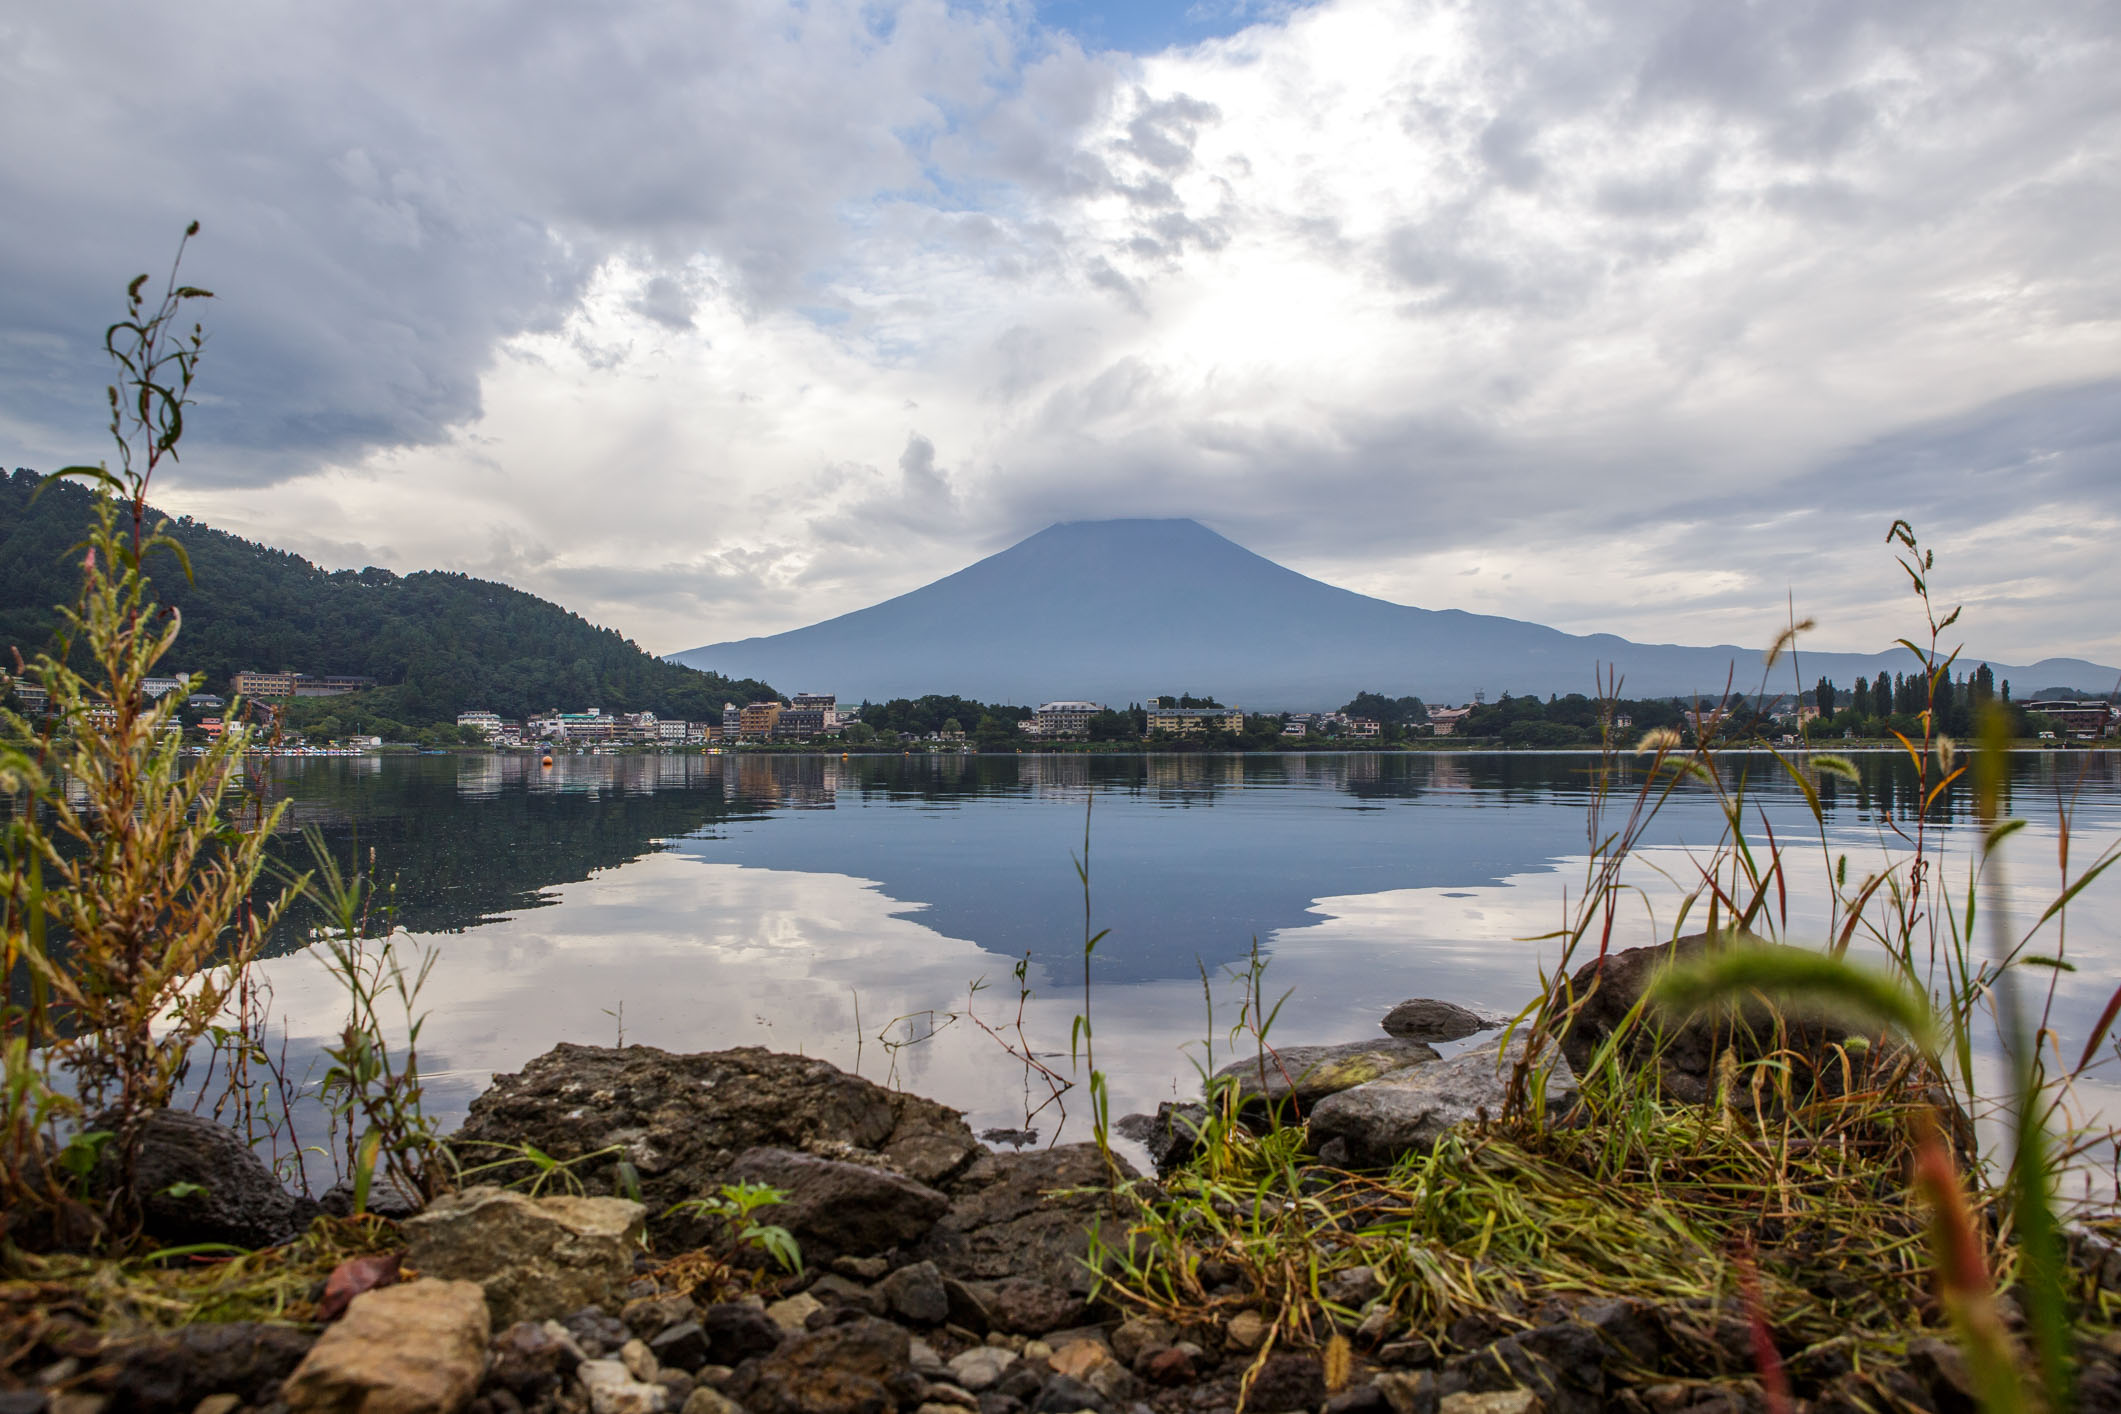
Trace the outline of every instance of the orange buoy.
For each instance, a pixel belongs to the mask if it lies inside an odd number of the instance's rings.
[[[548,754],[542,757],[542,766],[549,768],[553,766],[554,760],[552,756]]]

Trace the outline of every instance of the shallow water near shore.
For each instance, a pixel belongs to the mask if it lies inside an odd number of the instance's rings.
[[[639,756],[535,758],[494,755],[273,762],[265,774],[294,827],[316,825],[342,856],[356,847],[394,894],[401,946],[434,950],[422,1044],[430,1109],[451,1127],[494,1072],[511,1070],[560,1041],[702,1050],[752,1044],[813,1055],[965,1109],[975,1130],[1033,1128],[1042,1142],[1089,1138],[1087,1085],[1042,1108],[1049,1088],[1002,1048],[1019,1041],[1017,963],[1026,959],[1022,1032],[1048,1067],[1081,1079],[1069,1056],[1071,1020],[1084,1010],[1084,901],[1075,870],[1090,804],[1090,927],[1111,930],[1094,952],[1088,1005],[1114,1117],[1198,1091],[1197,1067],[1231,1060],[1242,974],[1256,939],[1279,1044],[1361,1040],[1397,1000],[1427,995],[1512,1013],[1533,993],[1584,878],[1592,756],[1307,753],[1288,756]],[[1825,851],[1800,796],[1766,756],[1731,758],[1754,782],[1748,799],[1788,851],[1787,938],[1807,942],[1824,929],[1825,871],[1845,852],[1854,879],[1905,848],[1891,821],[1910,812],[1914,775],[1904,756],[1859,756],[1863,786],[1828,782]],[[2057,801],[2071,804],[2070,859],[2079,868],[2121,834],[2121,764],[2108,754],[2050,752],[2014,756],[2011,807],[2033,823],[2008,844],[2010,905],[2023,928],[2057,891]],[[1708,797],[1687,793],[1667,807],[1630,872],[1643,895],[1616,935],[1616,948],[1669,937],[1678,900],[1723,833]],[[2071,909],[2052,1024],[2072,1059],[2121,974],[2121,870],[2093,885]],[[299,1078],[343,1020],[343,1002],[298,925],[285,925],[265,966],[279,1037]],[[1945,802],[1940,830],[1950,885],[1962,891],[1973,830],[1964,793]],[[2121,1115],[2121,1091],[2100,1080],[2085,1088],[2083,1109]]]

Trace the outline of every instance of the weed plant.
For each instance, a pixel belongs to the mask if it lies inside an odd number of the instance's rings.
[[[199,325],[180,333],[180,311],[209,293],[178,283],[175,264],[159,302],[147,299],[145,274],[128,286],[125,315],[104,338],[121,378],[107,391],[118,466],[70,467],[56,475],[85,478],[100,493],[80,554],[81,589],[52,647],[19,672],[48,695],[47,718],[5,712],[0,775],[12,797],[0,844],[0,951],[9,980],[25,979],[0,1010],[1,1204],[17,1227],[80,1240],[83,1226],[122,1237],[134,1225],[130,1182],[139,1122],[171,1101],[199,1042],[211,1036],[240,993],[248,964],[289,896],[252,902],[276,810],[246,827],[236,817],[248,733],[236,703],[228,733],[194,759],[184,756],[176,713],[195,680],[157,698],[144,690],[179,634],[179,615],[153,600],[146,561],[159,551],[188,573],[182,548],[145,514],[153,475],[176,456],[204,338]],[[93,1174],[113,1174],[93,1215],[81,1203]]]

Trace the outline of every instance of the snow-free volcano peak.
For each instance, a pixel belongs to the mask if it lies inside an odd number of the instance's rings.
[[[1641,645],[1610,635],[1579,636],[1508,618],[1402,605],[1338,588],[1281,566],[1188,518],[1062,522],[926,586],[873,606],[789,632],[704,646],[673,655],[678,662],[727,674],[837,692],[843,701],[940,693],[1022,704],[1077,697],[1119,706],[1158,693],[1201,693],[1254,710],[1335,707],[1363,689],[1457,703],[1475,694],[1594,692],[1601,667],[1620,670],[1629,696],[1720,692],[1732,678],[1741,691],[1757,690],[1762,674],[1758,648]],[[2025,668],[1995,667],[2025,687],[2076,686],[2103,692],[2121,673],[2074,660],[2049,660]],[[1803,671],[1851,683],[1856,675],[1907,671],[1906,653],[1898,650],[1870,655],[1805,653]]]

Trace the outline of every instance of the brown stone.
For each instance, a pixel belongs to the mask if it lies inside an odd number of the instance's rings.
[[[486,1297],[476,1282],[421,1280],[364,1292],[353,1300],[344,1317],[325,1331],[283,1386],[282,1397],[292,1414],[455,1414],[469,1403],[484,1373],[490,1328]]]

